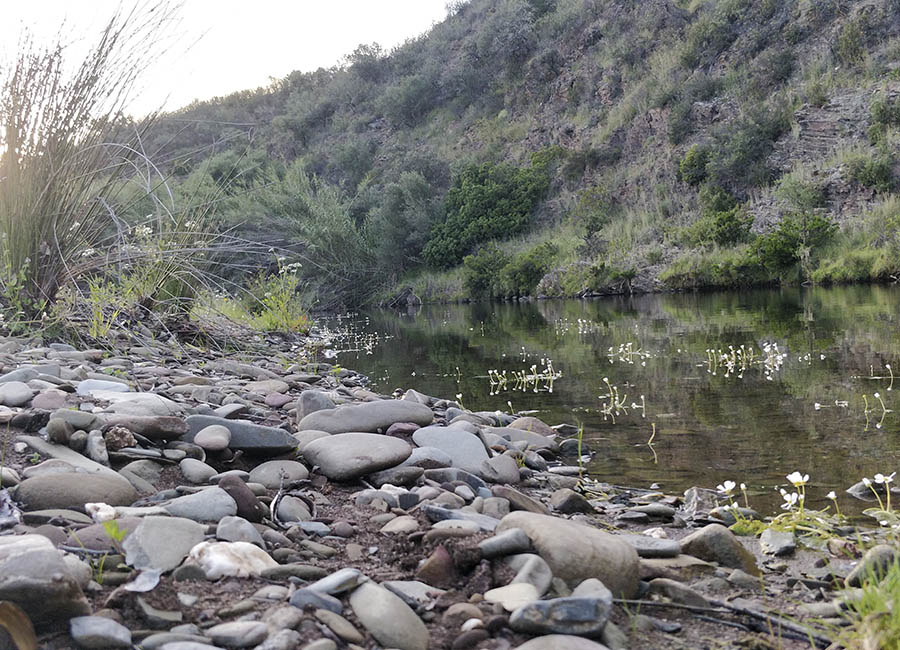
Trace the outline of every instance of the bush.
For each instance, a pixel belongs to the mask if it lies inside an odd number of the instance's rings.
[[[895,184],[893,172],[893,161],[890,155],[886,153],[880,153],[871,156],[859,155],[851,158],[847,163],[849,177],[861,185],[881,192],[890,192]]]
[[[542,278],[552,266],[559,251],[558,247],[551,242],[545,242],[526,251],[515,255],[501,270],[499,281],[501,293],[510,296],[518,296],[531,295]]]
[[[480,298],[493,297],[498,289],[497,283],[500,273],[509,260],[509,256],[492,243],[479,250],[476,254],[465,256],[463,260],[464,274],[463,286],[469,296],[476,299]]]
[[[814,182],[793,174],[789,174],[781,178],[775,193],[777,197],[787,202],[793,212],[809,211],[826,206],[826,197],[821,187]]]
[[[868,132],[869,140],[875,144],[882,141],[888,129],[894,127],[900,127],[900,97],[889,98],[886,93],[881,93],[872,103],[870,107],[870,126]]]
[[[887,247],[876,248],[856,249],[841,253],[832,258],[823,259],[810,276],[813,281],[820,284],[884,281],[894,278],[900,270],[900,260],[895,251]]]
[[[845,65],[853,65],[861,62],[865,56],[865,47],[863,30],[859,20],[849,20],[840,29],[834,49],[837,57],[840,62]]]
[[[468,165],[460,171],[446,197],[446,219],[433,228],[423,254],[426,263],[436,268],[446,268],[459,262],[469,250],[478,244],[494,238],[505,238],[523,231],[528,224],[531,214],[549,186],[549,177],[545,165],[520,168],[505,164],[486,163],[481,165]]]
[[[700,192],[700,201],[703,215],[687,231],[689,241],[694,244],[704,246],[716,245],[721,246],[733,246],[749,239],[753,218],[729,193],[719,188],[705,185]]]
[[[805,279],[810,277],[812,259],[816,250],[822,247],[832,236],[836,230],[836,225],[825,216],[814,213],[802,213],[786,216],[774,231],[757,239],[754,247],[759,263],[775,275],[783,276],[799,263]]]
[[[679,164],[678,173],[678,179],[692,186],[698,186],[706,179],[707,173],[706,167],[710,157],[709,150],[696,144],[691,146]]]

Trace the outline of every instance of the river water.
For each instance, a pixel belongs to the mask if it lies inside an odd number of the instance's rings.
[[[711,487],[727,479],[748,485],[752,506],[769,515],[777,511],[786,474],[797,470],[810,475],[809,506],[824,506],[828,490],[842,491],[863,477],[900,469],[900,287],[871,286],[651,295],[602,299],[466,305],[429,305],[406,312],[375,311],[324,323],[345,334],[336,337],[337,363],[365,373],[381,393],[409,387],[437,397],[456,398],[468,409],[529,411],[549,424],[569,423],[583,428],[585,441],[595,453],[586,468],[595,478],[617,484],[646,487],[654,483],[673,494],[694,485]],[[862,506],[842,495],[841,509],[857,513]]]

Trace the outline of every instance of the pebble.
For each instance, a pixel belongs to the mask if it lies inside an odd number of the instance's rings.
[[[253,621],[236,621],[218,624],[204,631],[210,637],[214,643],[232,648],[243,648],[257,645],[265,640],[269,633],[268,627],[265,623]]]
[[[383,646],[400,650],[427,650],[429,643],[428,630],[423,622],[403,600],[385,588],[368,581],[356,588],[350,595],[349,601],[357,618],[375,639]]]
[[[228,448],[231,438],[231,432],[227,427],[217,424],[213,424],[205,427],[196,433],[193,440],[193,443],[208,451],[219,451]]]

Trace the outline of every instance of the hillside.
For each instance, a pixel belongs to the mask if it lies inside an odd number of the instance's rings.
[[[387,53],[376,45],[361,45],[338,67],[290,75],[269,87],[194,104],[160,119],[145,145],[170,173],[177,193],[186,201],[215,196],[215,218],[248,238],[280,244],[298,256],[306,279],[322,307],[373,302],[409,286],[424,300],[533,295],[589,295],[615,292],[776,283],[886,281],[900,273],[900,160],[900,3],[896,0],[625,0],[476,0],[452,3],[446,19],[425,34]]]

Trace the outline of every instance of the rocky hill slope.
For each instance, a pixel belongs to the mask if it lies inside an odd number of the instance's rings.
[[[900,4],[895,0],[659,0],[614,2],[597,0],[476,0],[451,4],[447,18],[427,33],[387,53],[376,45],[362,45],[338,67],[290,75],[269,87],[195,104],[160,119],[146,147],[173,172],[173,183],[185,200],[214,196],[217,218],[253,238],[284,243],[303,257],[322,304],[366,302],[404,285],[426,300],[484,296],[577,295],[617,291],[809,281],[824,282],[891,280],[899,270],[897,129],[900,124]]]

